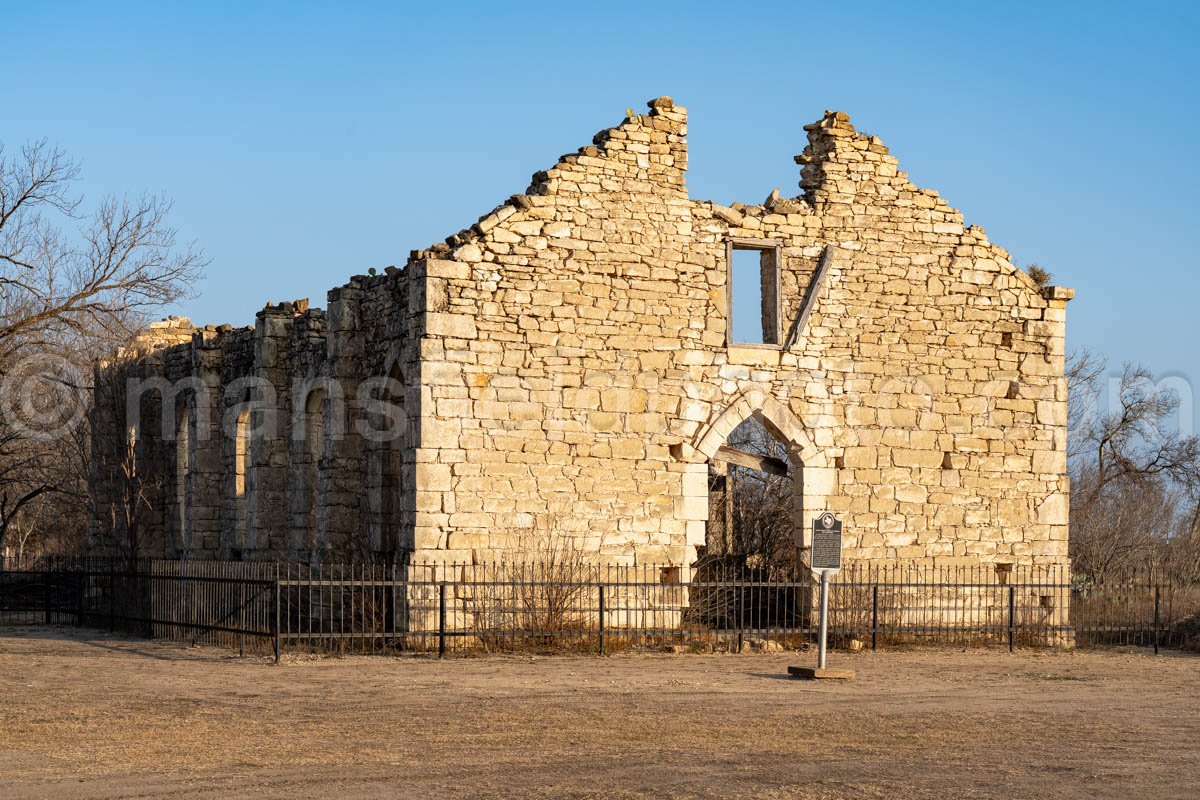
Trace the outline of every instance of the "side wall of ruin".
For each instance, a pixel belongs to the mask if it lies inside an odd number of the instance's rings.
[[[408,273],[391,268],[384,276],[359,276],[329,293],[328,311],[307,308],[307,301],[266,306],[252,328],[196,327],[179,317],[152,325],[109,364],[97,370],[97,400],[92,415],[95,453],[92,484],[98,512],[92,526],[96,549],[129,550],[131,521],[142,554],[168,557],[279,558],[306,560],[391,559],[396,552],[412,549],[414,519],[412,439],[416,425],[381,408],[416,408],[420,393],[406,376],[416,374],[423,293],[409,291]],[[139,407],[135,416],[125,414],[129,403]],[[132,502],[134,492],[145,496],[145,503]],[[136,449],[125,447],[132,435]]]

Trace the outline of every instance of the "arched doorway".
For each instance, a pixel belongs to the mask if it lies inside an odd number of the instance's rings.
[[[812,519],[827,509],[828,497],[836,492],[836,473],[825,453],[816,447],[808,431],[798,417],[779,400],[759,390],[751,390],[736,397],[700,430],[694,440],[692,462],[703,461],[710,465],[725,465],[710,469],[714,474],[727,473],[732,463],[735,469],[752,470],[784,479],[769,481],[769,489],[777,497],[781,486],[790,487],[792,495],[790,511],[796,566],[804,566],[806,562],[806,531]],[[748,447],[747,442],[758,438],[760,447]],[[710,494],[710,525],[712,499]]]
[[[709,517],[704,545],[697,546],[698,561],[706,561],[766,574],[794,568],[797,556],[797,542],[795,536],[795,500],[794,475],[802,466],[790,453],[785,442],[778,440],[756,417],[751,416],[738,425],[708,463]]]
[[[797,416],[775,398],[755,389],[736,397],[700,431],[694,441],[691,463],[707,469],[708,511],[703,545],[694,541],[698,558],[692,566],[694,578],[703,588],[692,595],[690,613],[714,629],[798,628],[806,625],[812,608],[806,531],[813,517],[827,510],[829,496],[836,492],[836,473]]]

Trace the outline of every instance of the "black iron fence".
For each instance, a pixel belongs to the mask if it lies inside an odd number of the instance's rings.
[[[699,652],[794,649],[815,640],[817,591],[811,574],[713,562],[692,568],[569,563],[451,565],[410,563],[390,565],[308,565],[243,562],[81,559],[0,565],[0,624],[69,624],[99,627],[154,638],[209,643],[278,655],[283,651],[354,652],[576,652],[605,654],[624,650],[672,648]],[[875,566],[844,569],[830,583],[830,645],[852,649],[927,644],[1015,647],[1138,645],[1159,648],[1196,644],[1200,586],[1180,583],[1149,567],[1098,583],[1053,567],[912,568]]]
[[[277,591],[273,565],[234,562],[141,560],[131,563],[114,559],[47,559],[24,563],[0,562],[0,624],[67,624],[103,628],[147,637],[237,646],[240,650],[259,649],[274,640],[273,617]]]

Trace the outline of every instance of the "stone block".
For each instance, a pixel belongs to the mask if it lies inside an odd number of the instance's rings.
[[[418,491],[446,492],[452,489],[451,468],[449,464],[429,463],[417,463],[415,471],[415,483]]]
[[[478,336],[475,321],[472,317],[463,314],[429,313],[426,317],[426,331],[429,335],[473,339]]]
[[[1039,474],[1051,474],[1060,475],[1066,472],[1066,452],[1057,450],[1035,450],[1032,454],[1032,472]]]
[[[640,389],[607,388],[600,391],[600,405],[602,410],[610,412],[617,412],[640,413],[646,410],[647,399],[646,392]]]
[[[941,468],[945,454],[939,450],[919,450],[897,449],[891,452],[892,463],[899,467]]]
[[[1037,521],[1042,524],[1049,525],[1067,525],[1069,516],[1069,502],[1066,494],[1054,493],[1045,498],[1037,507]]]

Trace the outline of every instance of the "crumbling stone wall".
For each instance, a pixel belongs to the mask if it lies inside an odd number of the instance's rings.
[[[1063,563],[1067,559],[1066,389],[1063,377],[1064,309],[1072,290],[1037,285],[936,193],[913,186],[879,139],[857,133],[844,114],[831,112],[809,127],[798,196],[728,207],[687,197],[686,111],[662,97],[542,173],[528,188],[444,243],[413,253],[403,270],[357,278],[330,293],[328,315],[295,303],[267,307],[252,330],[206,329],[153,355],[167,378],[199,377],[224,391],[249,374],[266,379],[280,397],[278,439],[253,448],[245,522],[234,513],[231,436],[198,446],[191,501],[191,552],[313,556],[321,551],[404,552],[429,561],[466,562],[526,556],[554,537],[590,558],[619,563],[689,564],[706,537],[709,463],[735,426],[753,415],[794,452],[798,531],[827,509],[844,518],[849,557],[945,565],[980,562]],[[778,253],[778,276],[763,284],[764,305],[778,295],[780,343],[742,346],[729,340],[730,242]],[[365,377],[395,377],[407,420],[401,440],[383,444],[359,433],[358,422],[378,429],[381,415],[355,394]],[[326,402],[314,488],[305,488],[313,451],[296,445],[296,430],[311,423],[296,385],[312,378],[337,386],[347,400],[334,414]],[[163,498],[162,546],[170,551],[169,520],[177,518],[172,492]],[[223,415],[247,398],[222,398]]]
[[[378,513],[370,514],[367,469],[376,447],[358,426],[369,415],[358,393],[367,375],[416,374],[418,313],[411,307],[405,271],[390,269],[382,276],[359,276],[329,293],[329,312],[309,308],[307,301],[270,304],[258,313],[254,327],[209,326],[194,329],[185,318],[154,325],[99,372],[92,416],[95,457],[92,481],[98,513],[93,525],[95,544],[100,549],[127,538],[123,530],[114,530],[106,510],[119,503],[124,488],[123,449],[131,423],[123,411],[128,401],[137,407],[138,461],[153,495],[143,513],[142,549],[146,554],[180,557],[328,559],[390,559],[394,553],[413,549],[413,449],[395,445],[410,479],[394,480],[400,497],[391,503],[393,540],[383,544],[375,534],[382,526]],[[187,457],[180,457],[179,432],[187,424]],[[245,459],[239,481],[239,459]]]

